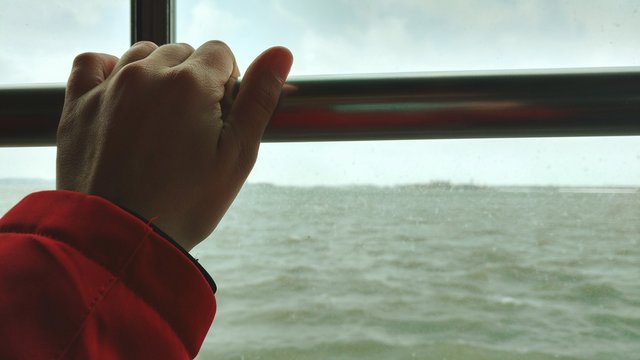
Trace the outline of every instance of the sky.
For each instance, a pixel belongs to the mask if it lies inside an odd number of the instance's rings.
[[[475,1],[379,0],[325,0],[321,1],[281,0],[178,0],[177,18],[178,40],[197,46],[208,39],[221,39],[230,45],[242,70],[263,50],[276,44],[291,48],[295,58],[292,76],[308,75],[512,69],[640,66],[640,1],[602,0],[552,1],[479,0]],[[258,162],[248,181],[300,185],[376,184],[381,185],[442,181],[488,185],[527,185],[640,186],[640,137],[596,137],[590,138],[432,140],[263,144]],[[0,84],[65,82],[73,57],[82,51],[97,51],[120,55],[129,47],[129,2],[125,0],[64,0],[18,1],[0,0],[0,40],[7,51],[0,53]],[[1,148],[0,153],[0,177],[31,177],[53,179],[55,175],[55,148]]]

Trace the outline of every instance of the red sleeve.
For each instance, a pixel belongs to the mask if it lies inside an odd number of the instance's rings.
[[[102,198],[64,191],[50,191],[29,195],[0,219],[0,359],[182,359],[195,357],[213,320],[216,308],[214,290],[208,276],[187,254],[156,232],[146,223]]]

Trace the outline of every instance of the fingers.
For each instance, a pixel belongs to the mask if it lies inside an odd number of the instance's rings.
[[[147,56],[146,60],[150,63],[163,67],[173,67],[182,63],[188,58],[189,58],[194,51],[193,47],[185,43],[177,43],[175,44],[168,44],[160,46],[149,55]]]
[[[71,73],[68,80],[65,97],[69,100],[76,99],[103,82],[111,73],[119,58],[111,55],[96,53],[84,53],[77,56],[74,60]]]
[[[144,59],[157,49],[158,47],[155,43],[148,41],[140,41],[131,46],[123,55],[118,62],[113,71],[114,75],[115,74],[120,71],[124,66],[133,62],[138,61]]]
[[[229,136],[234,139],[225,139],[224,143],[237,146],[241,153],[255,156],[261,139],[265,129],[278,103],[282,88],[293,62],[293,58],[288,49],[281,47],[274,47],[264,52],[254,60],[244,76],[241,87],[232,107],[227,123],[229,130],[224,136]]]
[[[187,66],[204,69],[205,81],[207,81],[209,86],[222,87],[228,82],[231,77],[236,78],[239,76],[239,71],[233,54],[227,45],[220,41],[208,41],[194,51],[191,55],[183,64]]]

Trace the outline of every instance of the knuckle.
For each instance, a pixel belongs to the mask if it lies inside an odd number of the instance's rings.
[[[164,45],[159,49],[162,49],[164,59],[170,59],[173,61],[177,61],[182,64],[191,54],[193,54],[194,50],[189,44],[183,43],[178,43],[176,44],[168,44]]]
[[[173,83],[173,85],[181,89],[190,89],[201,85],[201,77],[198,72],[197,68],[191,65],[183,65],[183,66],[172,68],[168,77],[169,81]]]
[[[132,81],[137,81],[146,76],[147,72],[146,66],[141,62],[134,62],[125,65],[118,73],[118,77],[119,81],[129,82]]]
[[[206,46],[214,48],[223,52],[227,56],[233,58],[234,56],[232,51],[230,47],[224,42],[220,40],[210,40],[206,42],[205,42],[204,46]]]
[[[193,49],[189,44],[183,43],[171,43],[162,45],[157,49],[167,52],[168,53],[184,52],[193,51]]]
[[[112,82],[110,87],[124,91],[135,96],[140,96],[140,91],[145,88],[145,84],[152,80],[152,75],[143,62],[134,62],[126,65],[117,73]]]
[[[82,67],[95,62],[99,60],[99,54],[91,52],[85,52],[80,54],[75,57],[73,63],[73,67]]]
[[[176,43],[172,45],[182,48],[187,51],[192,52],[194,51],[194,49],[190,44],[186,43]]]
[[[204,43],[205,46],[218,46],[223,47],[229,49],[228,45],[224,42],[220,40],[209,40]]]
[[[138,59],[144,58],[155,51],[158,47],[156,44],[150,41],[140,41],[132,46],[123,56],[121,60],[127,63],[134,61]]]
[[[142,40],[144,41],[139,41],[132,45],[132,48],[138,48],[151,51],[156,49],[157,47],[158,49],[158,45],[151,41],[150,41]]]

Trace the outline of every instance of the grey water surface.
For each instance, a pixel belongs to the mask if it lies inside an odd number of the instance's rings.
[[[212,275],[218,286],[218,313],[198,359],[640,359],[640,193],[635,189],[492,188],[444,185],[384,187],[363,186],[298,188],[256,184],[246,186],[214,234],[192,252]],[[43,184],[0,183],[0,213],[4,213],[23,194],[41,188]]]

